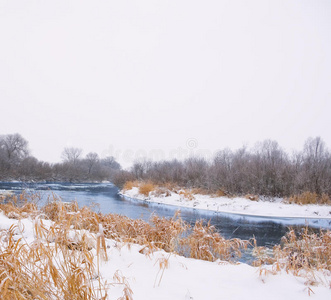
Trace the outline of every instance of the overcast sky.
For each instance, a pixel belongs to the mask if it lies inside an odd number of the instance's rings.
[[[208,155],[225,147],[236,149],[245,144],[252,147],[258,140],[275,139],[285,150],[300,149],[308,137],[320,136],[331,148],[331,1],[307,0],[237,0],[175,0],[171,1],[147,0],[95,0],[91,1],[79,0],[34,1],[0,0],[0,134],[19,133],[28,140],[32,154],[41,160],[53,162],[60,161],[63,148],[72,146],[83,148],[85,153],[95,150],[100,156],[113,155],[126,167],[135,159],[146,155],[153,158],[170,158],[203,151]]]

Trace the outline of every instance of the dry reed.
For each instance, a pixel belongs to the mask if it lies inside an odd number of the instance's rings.
[[[223,237],[216,231],[215,227],[210,225],[210,222],[206,225],[203,224],[203,221],[199,221],[195,223],[193,228],[192,233],[182,240],[181,239],[181,244],[189,249],[190,253],[190,257],[203,260],[214,261],[218,259],[226,261],[234,261],[240,257],[241,257],[241,250],[246,250],[250,243],[251,242],[238,239],[233,239],[227,240]]]
[[[16,226],[12,226],[8,231],[2,232],[0,252],[0,267],[1,299],[94,299],[100,299],[107,295],[104,283],[100,280],[95,282],[95,278],[97,274],[94,263],[94,255],[86,244],[86,239],[82,238],[80,241],[81,245],[79,251],[70,247],[69,227],[63,226],[56,224],[47,229],[42,220],[36,218],[34,222],[34,231],[35,239],[33,243],[29,244],[22,238],[16,239],[17,233],[20,229]]]
[[[34,218],[34,242],[30,244],[22,238],[16,238],[19,227],[12,226],[9,230],[0,232],[0,273],[1,299],[105,299],[108,287],[99,275],[99,268],[100,260],[108,260],[105,238],[109,238],[126,243],[137,243],[143,245],[141,252],[149,256],[154,250],[163,249],[170,253],[187,254],[192,257],[212,261],[218,258],[232,260],[236,255],[240,255],[240,247],[245,247],[246,243],[233,240],[227,241],[214,231],[213,227],[209,225],[205,226],[200,221],[192,228],[180,218],[179,212],[171,219],[163,218],[153,215],[148,223],[142,220],[134,220],[121,215],[97,213],[87,207],[79,208],[77,202],[64,203],[55,197],[54,201],[50,201],[39,211],[35,204],[23,200],[19,206],[17,200],[6,203],[1,203],[0,210],[9,217],[13,212],[18,220],[29,216]],[[115,273],[115,283],[123,284],[123,294],[122,299],[132,299],[132,291],[125,278]],[[168,259],[159,260],[160,268],[157,278],[158,285],[168,264]],[[52,225],[47,226],[41,218],[49,219]]]
[[[123,190],[130,190],[134,187],[138,187],[139,186],[139,182],[137,181],[126,181],[123,187]]]
[[[300,194],[292,196],[286,199],[286,202],[290,203],[294,203],[303,205],[308,204],[324,204],[331,205],[331,201],[330,197],[326,194],[318,195],[317,193],[313,193],[307,191]]]
[[[182,220],[179,213],[170,219],[152,215],[149,222],[138,219],[134,220],[121,215],[96,213],[90,207],[79,207],[77,202],[64,203],[55,197],[39,210],[35,203],[29,202],[23,197],[4,203],[0,203],[0,210],[9,217],[13,214],[18,220],[29,216],[34,219],[35,241],[31,244],[15,237],[19,228],[13,227],[6,231],[0,231],[0,271],[1,299],[102,299],[107,293],[107,287],[99,275],[98,267],[101,260],[108,260],[105,238],[113,239],[123,243],[136,243],[142,245],[141,253],[148,255],[158,249],[162,249],[170,253],[174,253],[208,261],[223,260],[234,262],[241,256],[241,251],[248,248],[251,242],[238,239],[225,240],[209,223],[204,225],[202,221],[197,221],[193,227]],[[273,264],[275,271],[283,269],[296,275],[305,274],[312,274],[313,270],[324,270],[331,271],[331,231],[322,231],[318,234],[305,231],[299,235],[292,230],[282,240],[282,244],[275,246],[271,255],[265,247],[255,247],[253,252],[257,257],[255,264],[262,267],[266,264]],[[124,286],[122,299],[132,299],[132,292],[126,280],[117,273],[116,280]],[[161,280],[164,270],[167,266],[167,260],[159,260],[160,268],[159,281]],[[51,226],[47,227],[41,218],[53,221]],[[93,254],[96,253],[96,263]]]
[[[262,247],[254,247],[253,254],[258,258],[254,263],[255,266],[260,266],[261,270],[268,264],[273,266],[273,272],[284,270],[291,273],[296,276],[301,276],[307,279],[306,285],[313,285],[318,283],[318,280],[315,275],[315,271],[320,271],[323,273],[330,275],[331,269],[331,230],[322,230],[318,233],[309,231],[307,227],[300,233],[296,233],[292,228],[282,239],[280,245],[275,245],[272,250]],[[331,280],[328,284],[331,286]]]
[[[149,182],[142,182],[141,184],[140,182],[139,189],[139,193],[145,196],[149,196],[149,193],[153,191],[156,187],[153,183]]]

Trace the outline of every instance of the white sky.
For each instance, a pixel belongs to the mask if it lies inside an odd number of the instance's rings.
[[[152,157],[157,153],[166,159],[204,150],[207,154],[226,147],[235,149],[245,144],[251,146],[264,139],[274,139],[288,151],[301,148],[308,137],[320,136],[331,148],[331,1],[307,0],[248,0],[174,0],[168,1],[134,0],[72,0],[36,1],[0,0],[0,134],[20,133],[28,140],[33,154],[39,159],[54,162],[59,161],[63,147],[72,146],[83,148],[85,154],[90,151],[98,152],[100,156],[113,155],[125,166],[129,166],[133,159],[146,155]]]

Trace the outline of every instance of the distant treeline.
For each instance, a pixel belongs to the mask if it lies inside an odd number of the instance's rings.
[[[36,158],[30,155],[27,141],[19,134],[0,135],[0,181],[10,180],[31,181],[53,181],[80,182],[112,180],[112,176],[121,168],[120,164],[112,157],[107,157],[102,159],[95,153],[88,153],[85,157],[81,157],[83,151],[78,148],[65,148],[62,153],[62,162],[53,164],[46,162],[40,161]]]
[[[147,160],[135,162],[129,171],[121,170],[121,166],[113,157],[99,158],[98,154],[92,152],[81,158],[83,150],[76,148],[65,148],[62,153],[62,162],[53,164],[41,161],[30,155],[27,141],[19,134],[0,135],[0,180],[43,181],[56,181],[79,182],[111,180],[120,187],[127,181],[137,180],[150,181],[158,185],[173,184],[187,188],[200,188],[211,192],[220,191],[234,195],[254,194],[276,197],[286,197],[306,192],[315,193],[319,195],[325,194],[331,197],[331,154],[321,137],[309,138],[301,151],[294,153],[290,155],[283,150],[276,141],[267,140],[257,144],[253,149],[241,148],[235,151],[224,149],[220,151],[209,161],[201,157],[192,157],[182,161],[175,160],[156,162]]]
[[[290,155],[283,151],[276,141],[267,140],[257,144],[255,148],[250,150],[245,147],[235,151],[228,149],[220,150],[212,160],[208,161],[204,158],[195,157],[182,161],[175,160],[158,162],[146,161],[136,162],[129,171],[119,171],[113,180],[116,185],[123,186],[126,181],[138,180],[149,181],[155,184],[165,185],[169,183],[178,185],[187,188],[201,188],[211,192],[222,190],[228,194],[236,195],[253,194],[277,197],[286,197],[307,192],[315,193],[319,195],[325,194],[331,197],[331,155],[322,139],[318,138],[309,138],[306,142],[302,151]]]

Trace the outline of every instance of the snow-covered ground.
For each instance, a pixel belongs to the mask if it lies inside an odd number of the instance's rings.
[[[157,197],[151,192],[148,197],[141,194],[140,195],[137,187],[134,187],[129,190],[121,191],[121,194],[127,197],[145,201],[190,208],[200,209],[213,211],[245,215],[258,216],[265,216],[287,218],[318,218],[331,220],[331,206],[325,205],[309,205],[287,204],[282,201],[282,199],[278,198],[272,200],[268,199],[256,201],[249,200],[244,198],[213,197],[206,195],[195,194],[193,200],[188,200],[183,194],[171,192],[169,196],[162,196]]]
[[[107,248],[108,260],[100,263],[100,276],[110,284],[109,291],[109,299],[117,299],[122,296],[124,285],[116,283],[113,274],[117,274],[117,282],[126,282],[132,291],[134,300],[191,300],[245,299],[264,300],[281,299],[285,300],[306,299],[324,300],[330,298],[331,292],[329,285],[331,278],[330,274],[316,272],[316,278],[320,278],[320,284],[310,287],[305,284],[306,279],[282,272],[273,275],[262,272],[262,277],[259,268],[250,266],[246,264],[238,264],[234,265],[219,261],[213,263],[199,260],[186,258],[160,251],[155,252],[148,256],[140,253],[142,246],[133,244],[129,247],[107,239]],[[19,226],[23,232],[17,231],[17,239],[23,235],[25,243],[31,243],[35,240],[33,228],[33,220],[25,219],[19,221],[25,226]],[[9,229],[12,224],[19,224],[17,220],[9,219],[0,212],[0,231]],[[50,221],[45,221],[45,225],[51,225]],[[3,242],[0,238],[0,250]]]

